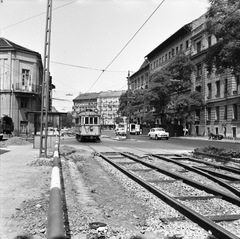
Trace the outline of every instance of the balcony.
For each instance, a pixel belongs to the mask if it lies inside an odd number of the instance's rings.
[[[29,85],[23,85],[20,83],[16,83],[14,86],[14,92],[32,93],[40,93],[41,91],[41,87],[38,85],[31,84]]]

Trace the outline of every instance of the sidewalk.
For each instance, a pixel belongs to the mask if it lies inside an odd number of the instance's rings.
[[[44,182],[48,176],[45,171],[45,167],[32,167],[29,165],[38,158],[39,154],[39,149],[33,149],[33,145],[30,143],[19,145],[11,145],[6,147],[0,148],[0,218],[0,239],[12,239],[26,234],[22,228],[18,226],[17,222],[11,217],[21,208],[20,205],[25,201],[34,198],[40,197],[41,193],[45,192]],[[46,188],[50,187],[46,184]]]

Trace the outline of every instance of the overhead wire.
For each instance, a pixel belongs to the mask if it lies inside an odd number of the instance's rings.
[[[125,72],[123,71],[111,71],[107,70],[118,57],[125,49],[136,36],[144,26],[150,19],[164,2],[166,0],[162,0],[159,4],[146,20],[144,22],[140,27],[130,39],[123,47],[119,52],[104,69],[98,69],[90,67],[86,67],[82,66],[68,64],[57,62],[53,62],[51,63],[66,65],[70,66],[75,67],[92,70],[101,71],[100,75],[98,77],[91,86],[88,90],[87,92],[89,92],[91,89],[106,71],[111,72]],[[46,13],[47,12],[45,12],[33,16],[23,20],[16,23],[0,29],[0,30],[4,30],[11,27],[21,23],[32,19],[42,15]],[[52,9],[55,10],[61,8],[79,1],[80,0],[77,0],[70,2],[54,8]]]
[[[8,28],[12,27],[19,24],[32,19],[40,16],[46,14],[46,10],[45,12],[41,13],[25,19],[17,22],[15,23],[2,28],[0,30],[4,30]],[[51,10],[55,10],[66,6],[74,3],[80,0],[74,0],[74,1],[61,5],[57,7],[55,7]]]
[[[82,66],[80,65],[76,65],[65,63],[53,61],[51,61],[51,63],[56,64],[68,66],[73,67],[80,68],[88,70],[103,71],[104,69],[95,68],[91,67]],[[107,70],[107,72],[115,72],[122,73],[127,71],[113,70]]]
[[[92,88],[97,82],[101,77],[103,74],[111,65],[125,49],[135,37],[140,31],[144,26],[150,19],[154,14],[160,7],[164,2],[166,0],[162,0],[160,3],[151,14],[140,27],[130,39],[119,52],[111,61],[100,74],[98,77],[91,86],[88,90],[87,92],[89,92]]]

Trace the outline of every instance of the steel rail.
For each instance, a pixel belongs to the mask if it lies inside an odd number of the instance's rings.
[[[169,205],[194,222],[200,226],[207,231],[211,231],[214,236],[221,239],[238,239],[240,238],[228,231],[214,223],[213,221],[203,216],[189,208],[184,205],[157,188],[143,180],[134,174],[127,170],[122,166],[112,161],[112,160],[100,153],[99,152],[99,156],[105,160],[123,173],[149,191]],[[129,157],[128,154],[127,157]]]
[[[229,175],[219,172],[214,171],[210,169],[203,168],[200,166],[191,166],[193,167],[206,172],[216,176],[220,178],[222,178],[226,180],[233,181],[240,181],[240,178],[233,176]],[[184,162],[183,164],[185,165]]]
[[[224,170],[238,174],[240,173],[240,169],[235,168],[227,166],[219,165],[215,163],[208,162],[200,160],[190,157],[183,158],[182,156],[181,160],[189,160],[193,161],[207,165],[209,165],[217,168],[224,169]],[[178,159],[180,158],[175,158],[177,159]],[[174,157],[172,157],[173,158],[174,160]]]
[[[211,193],[215,195],[219,195],[222,196],[223,199],[227,201],[237,205],[238,206],[240,206],[240,198],[238,197],[233,196],[211,187],[192,180],[186,177],[176,173],[165,170],[156,166],[143,161],[131,155],[125,153],[121,153],[121,154],[134,160],[148,167],[150,167],[171,177],[179,179],[182,179],[184,183],[185,183],[201,190],[203,190],[209,193]]]
[[[222,186],[226,188],[237,196],[240,197],[240,190],[232,186],[218,178],[209,174],[210,171],[205,170],[198,167],[189,166],[183,163],[179,162],[174,159],[157,155],[153,155],[153,156],[169,162],[176,164],[189,170],[195,172],[208,178],[212,180]],[[230,201],[233,203],[234,203],[234,201]],[[224,196],[223,198],[225,199]],[[206,171],[208,172],[205,172]],[[240,204],[240,201],[239,202]]]

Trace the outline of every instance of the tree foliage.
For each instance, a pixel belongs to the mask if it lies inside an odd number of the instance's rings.
[[[63,115],[62,120],[62,127],[66,127],[70,128],[74,125],[72,121],[73,121],[73,118],[71,113],[67,113],[67,115]]]
[[[182,123],[193,123],[194,119],[194,117],[193,112],[198,109],[201,109],[204,105],[204,101],[201,93],[197,91],[193,91],[187,94],[175,95],[172,100],[168,106],[168,108],[171,113],[172,117],[178,120],[182,121]]]
[[[240,2],[235,0],[209,0],[211,5],[207,14],[207,32],[214,35],[217,39],[217,44],[213,45],[208,51],[206,59],[206,63],[207,67],[210,72],[214,69],[213,65],[219,73],[223,72],[224,70],[228,68],[232,69],[234,75],[240,75]]]
[[[125,116],[137,117],[141,116],[144,123],[153,125],[155,121],[152,111],[154,108],[154,115],[161,118],[162,123],[165,124],[167,115],[169,114],[176,119],[188,117],[190,111],[200,106],[202,101],[201,94],[195,93],[190,93],[191,81],[191,75],[195,67],[188,57],[183,53],[179,53],[173,60],[171,63],[157,71],[152,75],[149,89],[140,89],[133,92],[130,90],[120,96],[120,104],[118,114]],[[129,104],[127,104],[127,99],[129,100]]]
[[[162,122],[163,122],[169,113],[169,109],[172,113],[174,110],[174,114],[171,113],[171,116],[177,118],[181,118],[184,116],[177,114],[181,114],[180,105],[179,105],[174,108],[172,107],[178,102],[183,102],[182,95],[184,93],[185,102],[191,102],[192,99],[186,100],[189,96],[189,94],[186,95],[186,91],[190,89],[191,85],[191,75],[195,68],[194,65],[184,53],[179,53],[171,63],[164,68],[154,74],[152,83],[150,87],[150,91],[152,96],[150,103],[155,109],[156,113],[160,115]],[[174,101],[174,104],[171,103]],[[190,110],[190,108],[187,109]]]

